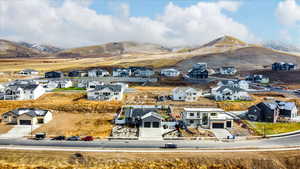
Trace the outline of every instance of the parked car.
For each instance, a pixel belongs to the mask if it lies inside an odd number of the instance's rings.
[[[35,136],[35,140],[42,140],[46,138],[46,133],[36,133]]]
[[[79,141],[80,139],[80,137],[78,136],[72,136],[66,139],[69,141]]]
[[[177,148],[177,145],[173,143],[166,143],[164,147],[162,148]]]
[[[58,136],[51,139],[52,140],[65,140],[66,139],[65,136]]]
[[[87,136],[85,137],[84,137],[80,140],[85,141],[93,141],[95,139],[91,136]]]

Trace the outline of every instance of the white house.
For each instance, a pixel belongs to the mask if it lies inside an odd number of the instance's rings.
[[[112,74],[112,76],[117,77],[126,77],[131,76],[131,70],[127,68],[114,68]]]
[[[13,85],[7,86],[4,90],[4,94],[3,99],[6,100],[33,100],[38,98],[44,94],[45,93],[45,89],[40,85],[36,84],[16,84],[18,85]]]
[[[236,74],[237,71],[235,67],[231,66],[223,66],[225,67],[221,67],[219,70],[220,74],[223,75],[232,75]]]
[[[153,69],[145,67],[129,67],[130,71],[131,71],[131,75],[133,76],[140,77],[149,77],[154,75],[155,73],[153,70]]]
[[[47,85],[47,88],[53,89],[56,88],[68,88],[73,86],[73,82],[70,80],[65,79],[63,80],[50,80]]]
[[[190,87],[178,87],[174,89],[173,90],[173,100],[178,101],[197,101],[198,99],[202,94],[202,92]]]
[[[182,118],[186,125],[190,127],[200,127],[209,129],[222,128],[226,129],[228,128],[232,128],[233,126],[233,118],[227,115],[223,109],[215,108],[184,108],[184,112],[182,112]]]
[[[242,89],[247,90],[249,89],[249,83],[247,81],[243,80],[221,80],[223,81],[219,81],[217,84],[217,86],[227,86],[238,87]]]
[[[103,69],[97,68],[99,69],[93,69],[88,71],[88,77],[100,77],[109,76],[110,75],[108,71]]]
[[[180,75],[180,71],[176,70],[178,69],[171,68],[169,69],[162,69],[160,73],[162,76],[171,77],[178,77]]]
[[[121,85],[98,85],[93,89],[88,89],[87,92],[87,98],[90,100],[97,100],[110,101],[114,100],[118,101],[122,100],[123,96],[124,89],[123,88]]]
[[[35,70],[31,69],[25,69],[21,71],[20,70],[19,74],[25,76],[38,75],[39,72]]]
[[[211,92],[214,97],[215,100],[218,101],[231,100],[229,101],[242,100],[251,100],[251,98],[248,93],[248,92],[243,89],[239,87],[233,86],[219,86],[217,87],[212,89]]]
[[[42,124],[47,123],[52,120],[52,115],[51,111],[32,108],[19,108],[5,113],[1,115],[2,117],[2,122],[10,124],[25,125],[31,125]]]

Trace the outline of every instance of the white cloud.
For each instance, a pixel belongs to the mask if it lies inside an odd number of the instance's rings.
[[[91,1],[73,0],[66,0],[61,3],[57,3],[53,4],[51,0],[8,0],[3,2],[0,14],[2,22],[0,37],[15,40],[52,44],[65,47],[71,47],[97,44],[115,41],[122,41],[126,40],[144,42],[149,42],[162,44],[170,46],[179,45],[194,45],[201,44],[225,34],[235,36],[244,40],[251,41],[256,38],[249,32],[246,26],[241,24],[224,14],[224,10],[234,12],[238,10],[240,3],[235,1],[221,1],[212,3],[200,2],[198,4],[183,8],[171,3],[166,6],[164,12],[156,18],[152,19],[147,17],[136,17],[130,16],[130,7],[126,4],[120,4],[119,8],[120,16],[105,15],[95,11],[90,8]]]
[[[296,0],[286,0],[279,2],[276,12],[278,18],[280,23],[287,26],[292,26],[296,24],[300,21],[300,5],[297,4]]]

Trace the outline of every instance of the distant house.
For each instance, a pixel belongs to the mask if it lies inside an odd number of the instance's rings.
[[[223,75],[235,75],[237,71],[235,67],[233,66],[224,66],[225,67],[221,67],[219,70],[220,74]]]
[[[200,95],[201,97],[202,92],[190,87],[178,87],[174,89],[173,90],[173,100],[178,101],[190,101],[188,102],[197,101],[199,97]]]
[[[179,70],[172,68],[168,68],[170,69],[162,69],[160,73],[162,76],[169,77],[178,77],[180,75],[180,71],[177,71]]]
[[[154,75],[155,73],[153,70],[153,69],[145,67],[129,67],[130,71],[131,71],[131,75],[133,76],[140,77],[150,77]]]
[[[196,64],[195,64],[191,70],[189,70],[187,75],[185,75],[189,78],[196,79],[204,79],[208,78],[208,74],[207,65],[206,63],[198,63]]]
[[[103,69],[97,68],[98,69],[93,69],[88,71],[88,77],[102,77],[109,76],[110,75],[108,71]]]
[[[228,100],[232,101],[241,100],[251,100],[251,98],[248,93],[248,92],[241,88],[236,86],[219,86],[217,87],[212,89],[211,92],[214,97],[215,100],[218,101],[223,101]]]
[[[9,111],[1,115],[2,117],[2,122],[10,124],[25,125],[32,125],[43,124],[47,123],[52,120],[52,115],[51,111],[47,110],[36,109],[32,108],[21,108],[10,111]]]
[[[116,77],[126,77],[131,76],[131,70],[127,68],[113,68],[113,76]]]
[[[287,102],[277,101],[273,101],[271,102],[262,102],[256,105],[249,107],[248,110],[247,116],[249,120],[256,121],[268,122],[272,122],[274,123],[281,119],[289,120],[293,120],[297,115],[298,110],[294,102]]]
[[[227,86],[238,87],[242,89],[247,90],[249,89],[249,84],[248,82],[244,80],[240,80],[236,79],[237,80],[223,80],[218,82],[217,85],[218,86]]]
[[[68,88],[73,86],[73,82],[70,80],[65,79],[63,80],[50,80],[47,85],[47,88],[53,89],[56,88]]]
[[[182,119],[188,127],[200,127],[210,129],[223,128],[221,129],[233,128],[233,118],[227,115],[223,109],[215,108],[184,108],[184,112],[182,112]]]
[[[140,127],[147,128],[159,128],[163,127],[161,125],[162,119],[163,119],[161,115],[155,112],[150,112],[146,114],[141,117],[141,123]]]
[[[3,99],[6,100],[33,100],[38,98],[44,94],[45,93],[45,89],[40,85],[36,84],[18,84],[16,85],[12,85],[5,87],[4,92]]]
[[[25,69],[21,71],[20,70],[19,74],[25,76],[38,75],[39,72],[33,69]]]
[[[70,71],[68,74],[69,77],[82,77],[87,76],[87,72],[79,70],[72,70],[74,71]]]
[[[280,62],[276,62],[272,64],[272,70],[277,71],[287,71],[294,70],[296,68],[296,64],[290,63]]]
[[[269,83],[269,78],[263,75],[257,74],[252,74],[254,75],[250,75],[246,77],[246,81],[248,81],[254,83],[262,83],[264,84]]]
[[[45,74],[45,78],[63,78],[64,76],[63,72],[56,71],[52,71],[50,72],[46,72]]]
[[[118,101],[122,100],[123,96],[124,89],[123,88],[121,85],[97,85],[96,87],[92,89],[88,89],[87,92],[87,98],[90,100],[98,100],[107,101],[111,101],[115,100]]]

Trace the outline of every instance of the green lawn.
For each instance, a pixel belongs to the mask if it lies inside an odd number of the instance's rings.
[[[64,91],[76,90],[80,91],[85,90],[84,88],[70,87],[68,88],[58,88],[51,91],[55,92]]]
[[[293,122],[289,123],[274,123],[256,122],[249,122],[248,120],[248,122],[253,129],[259,134],[264,135],[265,132],[265,135],[279,134],[284,133],[290,132],[298,130],[300,130],[300,123]]]

